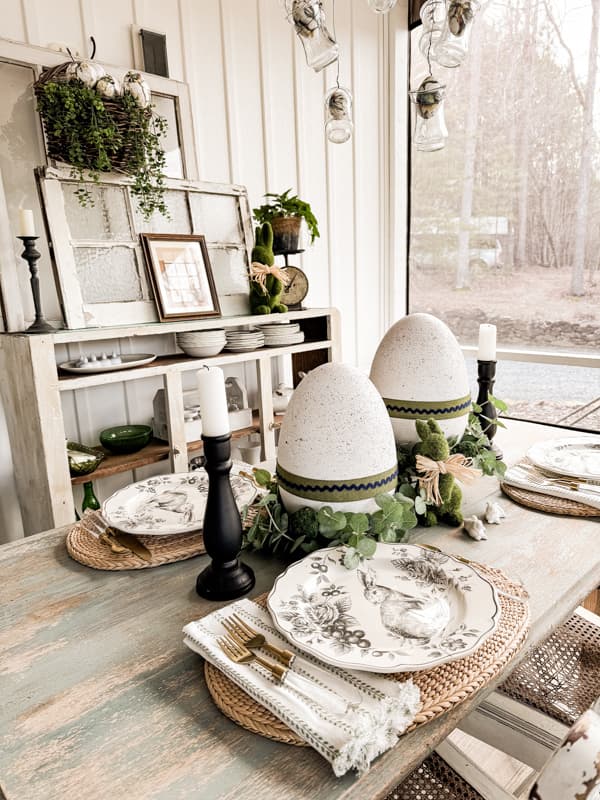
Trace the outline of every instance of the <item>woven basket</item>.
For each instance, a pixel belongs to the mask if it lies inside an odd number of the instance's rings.
[[[116,129],[127,144],[110,156],[111,171],[119,172],[127,175],[135,173],[140,165],[135,163],[132,158],[133,144],[136,132],[143,136],[144,131],[137,122],[133,122],[121,98],[112,99],[102,98],[102,102]],[[47,145],[47,152],[49,157],[70,164],[68,156],[70,141],[67,133],[57,136],[48,127],[42,113],[41,114]],[[49,83],[68,83],[67,68],[74,62],[66,62],[43,72],[33,86],[36,97],[39,98],[45,85]],[[82,155],[87,169],[98,169],[94,166],[98,152],[88,148],[83,150]],[[149,120],[152,114],[151,110],[147,109],[144,116]]]

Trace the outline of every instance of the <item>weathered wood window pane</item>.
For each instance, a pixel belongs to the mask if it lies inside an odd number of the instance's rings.
[[[72,183],[63,183],[63,190],[66,215],[71,235],[74,240],[83,241],[132,241],[132,233],[127,208],[126,188],[105,185],[97,186],[91,183],[86,183],[86,188],[91,194],[95,205],[82,207],[76,194],[77,185]]]
[[[162,145],[166,156],[165,176],[180,179],[185,177],[184,172],[178,121],[177,116],[176,100],[172,97],[160,95],[152,92],[152,102],[156,107],[155,112],[167,120],[168,127],[165,138],[161,140]]]
[[[164,199],[170,215],[169,220],[157,211],[152,216],[149,220],[145,220],[137,207],[136,199],[132,196],[131,200],[135,216],[135,226],[137,231],[147,233],[192,234],[186,191],[170,190],[165,192]]]
[[[204,193],[190,193],[190,203],[192,214],[194,232],[205,236],[208,242],[222,242],[243,244],[243,232],[241,223],[238,197]]]
[[[142,301],[149,298],[149,292],[143,259],[139,248],[121,246],[105,247],[80,247],[74,248],[76,267],[80,283],[83,301],[88,304],[101,303]]]
[[[209,256],[217,290],[220,296],[244,293],[248,292],[248,281],[247,258],[245,250],[231,246],[208,246]]]

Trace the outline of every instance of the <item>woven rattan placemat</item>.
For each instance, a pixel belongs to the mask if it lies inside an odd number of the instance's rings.
[[[529,610],[526,591],[521,585],[512,581],[500,570],[477,564],[471,564],[493,584],[498,592],[501,612],[497,629],[472,655],[425,671],[410,673],[402,673],[386,676],[391,680],[405,681],[410,676],[421,691],[422,708],[408,731],[441,715],[493,680],[520,649],[527,635],[529,620]],[[273,715],[251,698],[214,666],[205,661],[204,671],[208,689],[216,705],[225,715],[245,729],[276,741],[297,745],[305,745],[302,740]],[[266,606],[266,593],[255,600],[259,605]]]
[[[549,513],[564,515],[588,517],[595,517],[600,516],[600,510],[584,504],[568,499],[547,495],[537,492],[522,489],[505,483],[501,483],[501,489],[509,498],[522,505],[533,509]]]
[[[77,523],[69,531],[66,538],[66,547],[70,556],[83,565],[102,570],[121,570],[144,569],[191,558],[205,552],[202,534],[196,532],[165,536],[137,536],[136,538],[149,550],[152,558],[149,562],[134,553],[114,553],[110,546],[89,532],[82,523]]]

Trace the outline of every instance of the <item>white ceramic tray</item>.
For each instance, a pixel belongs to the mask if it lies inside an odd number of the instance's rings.
[[[76,366],[79,359],[59,364],[59,368],[65,371],[73,373],[90,374],[117,370],[126,369],[151,363],[158,357],[153,354],[129,354],[125,355],[121,355],[121,363],[115,364],[108,362],[104,364],[98,360],[81,366]]]
[[[494,587],[472,567],[449,556],[413,545],[391,545],[379,543],[374,557],[354,570],[347,570],[343,565],[344,548],[340,547],[321,550],[290,566],[276,581],[267,602],[276,627],[295,645],[325,662],[342,668],[379,672],[400,672],[425,669],[469,655],[495,630],[499,619],[499,605]]]

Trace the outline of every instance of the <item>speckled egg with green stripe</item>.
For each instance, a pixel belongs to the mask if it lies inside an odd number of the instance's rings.
[[[319,508],[326,505],[339,509],[370,512],[377,508],[374,498],[381,493],[393,493],[397,485],[397,457],[392,425],[383,400],[368,377],[358,369],[339,363],[328,363],[313,369],[302,381],[292,396],[280,431],[277,464],[277,474],[281,497],[289,513],[303,507]]]
[[[409,446],[419,441],[415,425],[417,419],[434,419],[439,422],[446,436],[463,436],[471,406],[471,398],[465,361],[458,342],[448,327],[440,320],[430,314],[416,313],[402,318],[390,328],[379,345],[372,364],[370,377],[382,396],[391,420],[397,445]]]

